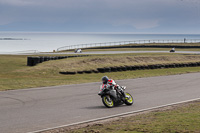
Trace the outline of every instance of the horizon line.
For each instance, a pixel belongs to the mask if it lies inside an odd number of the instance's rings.
[[[137,32],[71,32],[55,31],[0,31],[0,33],[63,33],[78,34],[84,34],[82,33],[87,34],[159,34],[166,35],[164,34],[178,35],[176,34],[181,35],[189,35],[187,34],[192,35],[200,35],[200,33],[153,33],[143,32],[145,33]]]

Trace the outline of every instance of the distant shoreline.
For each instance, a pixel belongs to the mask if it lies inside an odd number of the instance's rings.
[[[177,41],[175,40],[180,40],[185,41],[182,39],[186,38],[187,40],[192,39],[200,39],[200,34],[198,35],[191,35],[185,34],[177,35],[167,34],[169,35],[157,34],[126,34],[114,33],[116,34],[102,33],[95,34],[87,33],[89,34],[83,33],[66,33],[61,32],[55,33],[57,32],[51,33],[40,33],[32,32],[34,33],[26,32],[0,32],[0,51],[19,51],[34,50],[36,49],[40,51],[51,51],[55,50],[60,47],[67,46],[82,44],[92,44],[110,42],[132,41],[145,40],[152,40],[152,42],[154,42],[153,40],[172,40]]]
[[[29,39],[19,38],[0,38],[0,40],[27,40]]]

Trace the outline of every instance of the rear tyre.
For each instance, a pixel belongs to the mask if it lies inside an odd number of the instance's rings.
[[[113,100],[109,97],[111,96],[103,96],[102,99],[103,104],[108,108],[110,108],[114,107],[114,103]]]
[[[132,105],[134,101],[132,95],[126,92],[125,95],[129,97],[125,99],[125,104],[130,106],[131,105]]]

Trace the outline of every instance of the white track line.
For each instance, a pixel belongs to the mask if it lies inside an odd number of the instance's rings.
[[[137,113],[151,110],[165,107],[179,104],[190,102],[200,100],[200,98],[195,98],[197,99],[193,99],[179,102],[168,104],[154,107],[140,110],[128,112],[114,115],[109,116],[105,117],[97,118],[98,119],[93,119],[85,121],[75,123],[64,125],[59,126],[51,128],[48,128],[44,129],[31,132],[27,132],[30,133],[38,133],[50,130],[61,128],[70,127],[68,126],[73,126],[77,125],[84,124],[92,122],[94,122],[98,121],[112,118],[126,115]]]

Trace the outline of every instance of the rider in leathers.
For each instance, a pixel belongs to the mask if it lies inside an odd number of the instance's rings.
[[[102,81],[104,85],[108,88],[113,89],[113,88],[119,90],[117,91],[121,92],[122,95],[125,99],[126,97],[126,96],[123,90],[120,86],[116,84],[114,80],[110,79],[106,76],[104,76],[103,78],[102,76]]]

